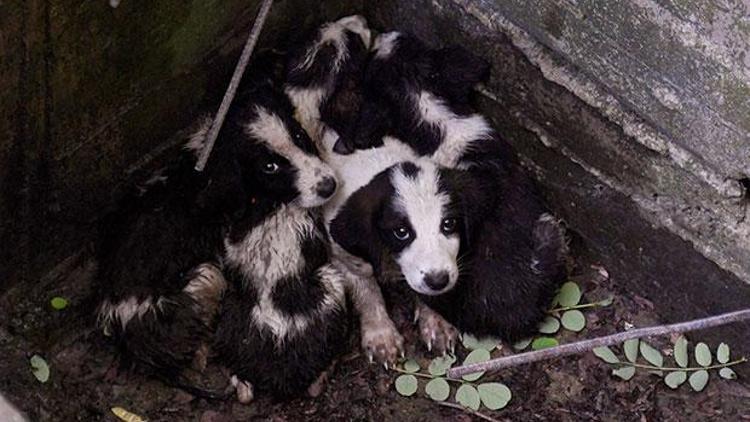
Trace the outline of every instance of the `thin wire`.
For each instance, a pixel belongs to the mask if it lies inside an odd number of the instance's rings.
[[[265,22],[273,2],[273,0],[264,0],[262,4],[241,55],[221,104],[218,110],[207,135],[199,158],[194,169],[200,173],[204,169],[230,106],[236,94],[237,89],[241,80]]]

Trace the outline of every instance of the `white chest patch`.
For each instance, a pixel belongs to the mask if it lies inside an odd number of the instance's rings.
[[[287,314],[279,310],[273,302],[272,294],[278,281],[284,278],[302,276],[307,277],[312,275],[301,273],[305,265],[305,259],[301,249],[303,238],[313,236],[316,229],[312,216],[304,209],[293,206],[284,206],[252,230],[242,241],[234,244],[225,239],[226,260],[241,268],[247,282],[251,283],[258,295],[258,301],[250,312],[253,323],[266,328],[273,333],[276,343],[280,344],[290,337],[304,331],[311,321],[309,316]],[[344,306],[344,286],[341,275],[331,267],[327,265],[316,270],[325,291],[324,296],[316,311],[321,314]]]
[[[230,239],[225,239],[226,260],[240,268],[247,281],[252,283],[257,290],[274,285],[281,278],[298,275],[305,263],[301,248],[301,239],[306,236],[311,236],[315,229],[314,221],[307,211],[299,207],[284,205],[273,214],[266,218],[262,223],[255,227],[238,243],[231,243]]]
[[[466,151],[470,150],[475,142],[492,139],[493,131],[485,118],[477,113],[467,116],[459,116],[452,112],[443,101],[428,91],[422,91],[416,99],[422,121],[429,124],[438,126],[443,134],[443,139],[439,147],[432,155],[433,160],[440,165],[451,168],[455,168]]]

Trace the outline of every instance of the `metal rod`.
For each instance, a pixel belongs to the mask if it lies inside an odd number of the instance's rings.
[[[555,358],[582,353],[598,347],[609,346],[622,343],[626,340],[645,337],[663,335],[704,329],[741,321],[750,320],[750,309],[742,310],[705,318],[679,323],[635,329],[602,337],[562,345],[546,349],[493,359],[488,361],[466,365],[450,369],[447,374],[450,378],[458,378],[464,375],[477,372],[489,371]]]
[[[204,169],[230,106],[236,94],[236,92],[265,22],[273,2],[273,0],[264,0],[261,6],[232,77],[219,109],[206,136],[203,148],[195,167],[196,171],[200,172]]]

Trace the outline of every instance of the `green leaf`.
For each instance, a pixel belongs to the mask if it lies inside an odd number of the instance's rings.
[[[50,304],[52,308],[56,310],[60,310],[65,309],[68,305],[68,300],[62,297],[54,297],[50,300]]]
[[[717,361],[722,364],[724,364],[728,362],[730,358],[730,350],[729,346],[725,343],[722,342],[718,347],[716,357],[717,355]]]
[[[586,324],[586,320],[584,315],[581,311],[575,310],[570,310],[563,313],[561,320],[563,327],[571,331],[576,332],[580,332],[584,328]]]
[[[708,372],[705,370],[700,370],[693,373],[689,378],[689,383],[694,391],[699,392],[703,390],[708,382],[709,376]]]
[[[447,381],[443,378],[434,378],[426,384],[425,389],[425,393],[433,400],[438,401],[442,401],[446,400],[449,396],[450,392],[450,387]]]
[[[621,362],[608,346],[604,346],[602,347],[598,347],[593,349],[593,353],[598,357],[604,361],[611,364],[617,363]]]
[[[477,338],[474,336],[468,333],[463,333],[462,336],[462,343],[465,348],[469,350],[475,350],[480,347],[478,347],[479,342]]]
[[[674,351],[674,357],[676,362],[679,366],[684,368],[688,366],[689,362],[688,353],[688,341],[684,336],[680,336],[675,342]]]
[[[395,387],[398,393],[402,395],[407,397],[413,395],[417,390],[418,383],[416,376],[409,374],[401,375],[396,379],[395,383]]]
[[[577,305],[580,301],[581,297],[581,292],[579,286],[574,282],[569,281],[563,284],[557,296],[559,305],[563,307],[569,307]]]
[[[484,405],[486,407],[491,410],[496,410],[504,408],[508,404],[512,397],[511,391],[508,387],[501,383],[492,382],[494,383],[483,383],[477,386],[477,388],[481,401]]]
[[[677,388],[684,383],[687,379],[687,373],[684,371],[674,371],[676,372],[671,372],[664,377],[664,381],[666,385],[673,389]]]
[[[531,346],[533,350],[540,350],[557,346],[559,343],[555,338],[549,337],[540,337],[533,340]]]
[[[730,368],[725,367],[720,369],[719,374],[720,376],[725,379],[730,379],[732,380],[737,378],[737,374]]]
[[[462,343],[466,349],[471,350],[484,349],[488,351],[492,351],[497,347],[501,340],[491,337],[485,337],[480,339],[468,333],[464,333],[462,336]]]
[[[695,356],[696,362],[700,365],[705,367],[710,365],[712,361],[712,355],[710,349],[706,343],[701,342],[696,345],[695,350]]]
[[[447,370],[456,362],[456,357],[452,355],[447,354],[442,356],[434,358],[430,363],[428,367],[428,371],[431,375],[436,376],[446,375]]]
[[[490,352],[484,349],[476,349],[469,354],[464,361],[464,365],[475,363],[484,362],[490,359]],[[483,371],[464,375],[462,378],[467,381],[475,381],[479,379],[484,373]]]
[[[33,355],[30,359],[30,363],[32,370],[33,374],[40,383],[46,383],[49,379],[50,373],[50,369],[47,363],[41,356],[37,355]]]
[[[656,349],[649,344],[643,341],[641,341],[639,345],[640,351],[642,356],[650,363],[655,366],[659,367],[663,366],[663,357],[661,352]]]
[[[455,397],[456,401],[465,407],[475,410],[478,410],[480,405],[480,397],[478,391],[472,386],[468,384],[462,384],[458,389]]]
[[[606,298],[597,302],[598,305],[602,307],[606,307],[611,305],[612,304],[614,300],[614,296],[610,296]]]
[[[531,343],[533,339],[534,338],[525,338],[527,339],[522,339],[513,344],[512,346],[515,350],[519,351],[524,349],[528,347]]]
[[[483,337],[485,338],[478,339],[478,348],[483,349],[484,349],[491,352],[492,351],[496,348],[497,348],[500,343],[500,340],[496,338],[492,337]]]
[[[639,339],[631,339],[624,342],[623,347],[624,353],[629,362],[635,363],[637,359],[638,355],[639,345]]]
[[[557,332],[560,327],[560,323],[556,317],[548,316],[539,324],[538,329],[539,332],[545,334],[553,334]]]
[[[636,370],[636,368],[632,366],[623,366],[623,367],[613,370],[612,373],[613,375],[617,376],[626,381],[630,380],[635,374]]]
[[[417,372],[421,369],[419,364],[414,360],[413,359],[409,359],[403,364],[403,368],[406,372],[413,373]]]

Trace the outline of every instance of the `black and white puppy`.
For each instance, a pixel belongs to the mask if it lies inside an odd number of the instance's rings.
[[[330,264],[330,250],[320,212],[310,207],[319,206],[334,193],[333,170],[319,159],[312,141],[292,119],[291,107],[283,117],[261,111],[257,120],[246,120],[239,129],[248,141],[260,144],[269,153],[257,159],[256,164],[266,176],[265,185],[287,184],[292,190],[291,195],[275,196],[268,194],[254,196],[254,201],[231,228],[225,240],[224,269],[232,287],[227,293],[220,312],[215,347],[220,359],[234,374],[233,380],[240,402],[248,402],[252,397],[254,387],[280,398],[289,398],[307,389],[313,395],[319,387],[316,382],[347,344],[348,320],[343,276]],[[308,199],[307,194],[315,191],[317,196]]]
[[[487,120],[473,110],[469,100],[474,86],[489,77],[489,66],[487,62],[464,49],[456,46],[434,49],[427,46],[416,37],[408,33],[389,32],[379,35],[374,41],[362,88],[364,98],[361,115],[379,114],[379,119],[359,119],[351,148],[368,148],[378,144],[382,133],[390,134],[410,145],[418,155],[430,157],[440,165],[452,168],[464,168],[470,165],[491,160],[504,160],[510,155],[507,144],[496,142],[496,134]]]
[[[371,33],[363,16],[354,15],[342,18],[336,21],[323,24],[307,42],[301,43],[300,48],[290,54],[285,84],[285,91],[295,108],[295,115],[312,139],[319,144],[322,138],[325,128],[334,130],[344,139],[353,139],[359,115],[355,111],[359,110],[363,97],[361,82],[370,45]]]
[[[329,258],[317,214],[314,210],[334,194],[337,184],[332,170],[317,157],[313,143],[292,117],[292,109],[287,99],[273,88],[271,80],[252,72],[255,78],[242,84],[203,174],[194,172],[195,154],[200,149],[209,124],[206,120],[187,145],[189,151],[173,163],[142,192],[125,198],[122,207],[111,217],[101,250],[99,278],[104,295],[98,311],[100,326],[122,344],[126,356],[132,357],[173,380],[198,354],[205,365],[206,345],[212,342],[212,324],[227,286],[225,274],[238,283],[226,299],[219,325],[219,346],[229,366],[245,381],[255,375],[246,373],[249,364],[279,359],[278,352],[249,356],[239,366],[234,356],[248,352],[268,352],[261,344],[282,344],[272,336],[254,335],[272,325],[277,330],[287,321],[285,332],[271,330],[283,338],[302,338],[305,327],[327,328],[308,337],[307,349],[319,352],[311,356],[290,355],[298,366],[327,367],[337,349],[328,340],[344,341],[341,327],[345,327],[343,286],[336,272],[325,266]],[[249,383],[239,382],[239,392],[246,398],[250,390]]]
[[[552,293],[565,275],[564,260],[567,245],[560,223],[548,215],[534,184],[515,161],[509,147],[500,140],[485,118],[473,111],[467,99],[474,85],[489,74],[486,63],[460,48],[431,50],[414,37],[395,32],[381,35],[375,41],[364,84],[352,89],[365,98],[348,111],[361,118],[348,117],[343,123],[356,122],[355,137],[342,137],[323,122],[323,145],[336,145],[326,159],[343,177],[344,187],[326,208],[336,259],[345,268],[354,287],[354,302],[362,318],[363,345],[369,354],[387,362],[398,350],[401,340],[380,303],[381,295],[369,280],[376,276],[384,256],[394,257],[408,284],[424,298],[417,305],[420,333],[428,348],[447,349],[454,343],[457,331],[426,304],[436,308],[463,331],[512,339],[533,329],[541,317]],[[438,177],[444,186],[453,185],[451,207],[434,206],[437,189],[427,189],[430,171],[424,171],[417,189],[393,188],[404,180],[393,165],[401,160],[419,161],[416,156],[425,156],[441,165],[466,171],[453,171],[453,177]],[[433,203],[432,214],[441,215],[450,208],[450,224],[459,224],[461,235],[446,243],[435,235],[437,223],[429,223],[431,211],[403,205],[409,203]],[[423,267],[447,255],[455,261],[444,268],[458,268],[459,256],[462,269],[456,289],[458,271],[432,271]],[[393,243],[382,227],[396,228],[406,240]],[[425,288],[447,282],[445,290]],[[398,214],[390,204],[401,203]],[[409,146],[408,151],[398,147],[401,142]],[[361,227],[374,223],[370,231]]]
[[[543,316],[543,310],[557,286],[565,277],[565,257],[567,250],[564,232],[559,222],[549,215],[536,185],[517,161],[509,145],[500,138],[484,116],[473,111],[469,99],[473,86],[489,77],[488,64],[460,47],[432,49],[409,33],[389,32],[376,37],[365,80],[366,107],[374,105],[388,110],[389,119],[363,123],[358,132],[358,147],[373,147],[378,138],[366,137],[383,129],[368,129],[366,125],[389,125],[388,131],[409,145],[417,155],[429,157],[441,165],[465,170],[464,179],[468,186],[460,190],[484,192],[469,207],[481,207],[481,225],[466,243],[463,256],[464,270],[458,287],[440,298],[424,297],[425,301],[436,308],[462,330],[481,335],[490,334],[510,340],[529,332]]]

